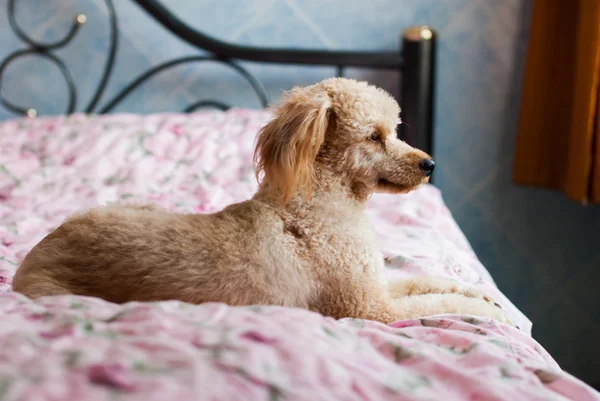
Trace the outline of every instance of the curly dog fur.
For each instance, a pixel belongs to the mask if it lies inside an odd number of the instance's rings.
[[[255,156],[260,187],[251,200],[231,205],[214,214],[174,214],[149,206],[120,205],[95,208],[72,216],[31,250],[16,273],[12,288],[32,298],[51,295],[74,294],[97,297],[117,303],[176,299],[192,303],[221,302],[233,305],[267,304],[306,308],[334,318],[352,317],[388,322],[443,313],[463,313],[489,316],[507,322],[503,312],[484,296],[453,281],[435,277],[419,277],[388,286],[385,279],[384,261],[374,234],[365,216],[366,201],[375,192],[405,193],[428,181],[433,167],[430,156],[397,139],[396,132],[400,110],[396,101],[381,89],[349,79],[333,78],[308,87],[295,88],[288,93],[272,119],[259,133]]]

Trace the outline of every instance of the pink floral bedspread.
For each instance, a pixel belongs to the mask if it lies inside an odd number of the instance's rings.
[[[498,300],[522,330],[494,323],[491,319],[445,315],[387,325],[350,319],[338,321],[302,310],[260,306],[232,308],[221,304],[192,305],[176,302],[116,305],[96,299],[72,296],[49,297],[34,302],[11,291],[11,278],[26,252],[68,215],[82,208],[118,201],[151,201],[175,211],[206,213],[251,196],[256,186],[251,164],[254,135],[268,117],[263,111],[233,110],[226,113],[206,112],[188,115],[119,115],[99,117],[75,116],[8,121],[0,124],[0,400],[307,400],[600,400],[600,394],[563,371],[529,335],[532,323],[499,292],[485,268],[480,264],[433,185],[404,196],[377,196],[371,201],[368,213],[381,238],[391,278],[420,274],[444,275],[472,285]]]

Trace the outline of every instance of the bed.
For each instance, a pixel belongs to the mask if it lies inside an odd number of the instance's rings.
[[[190,105],[186,113],[108,114],[125,97],[159,71],[183,63],[214,59],[237,72],[249,82],[264,106],[268,101],[263,87],[238,61],[336,66],[340,76],[346,66],[393,69],[402,75],[403,127],[398,131],[404,140],[431,153],[436,33],[429,27],[412,27],[404,30],[402,50],[396,53],[341,52],[255,48],[220,42],[182,23],[162,3],[152,0],[134,0],[150,16],[181,39],[210,53],[167,62],[145,73],[104,104],[98,104],[116,59],[117,19],[111,0],[106,0],[111,27],[111,42],[101,81],[85,109],[77,111],[72,100],[63,115],[38,117],[35,108],[18,106],[1,94],[4,108],[25,116],[0,122],[0,400],[425,400],[600,400],[600,393],[560,369],[550,355],[531,337],[531,322],[499,291],[487,270],[478,260],[434,185],[426,185],[405,196],[376,196],[369,202],[368,215],[380,238],[390,280],[417,275],[441,275],[469,284],[495,299],[519,327],[513,328],[482,317],[459,315],[431,316],[387,325],[355,319],[333,320],[305,310],[266,306],[231,307],[221,304],[192,305],[174,301],[117,305],[97,299],[75,296],[48,297],[33,301],[11,291],[11,280],[20,262],[32,246],[78,209],[115,202],[151,201],[173,211],[207,213],[252,196],[257,186],[251,162],[255,134],[270,118],[268,111],[230,107],[218,101],[203,100]],[[8,56],[0,66],[0,91],[5,68],[17,58],[32,54],[51,60],[62,69],[73,100],[77,91],[67,68],[53,51],[68,44],[86,20],[78,14],[70,32],[61,42],[41,44],[29,38],[14,19],[14,0],[7,1],[12,29],[28,46]]]

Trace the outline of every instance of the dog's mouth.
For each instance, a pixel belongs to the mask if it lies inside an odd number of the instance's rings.
[[[409,192],[413,189],[417,187],[421,184],[430,180],[427,176],[426,178],[419,182],[413,184],[403,183],[395,183],[386,179],[382,178],[378,179],[376,187],[378,191],[392,193],[404,193]]]
[[[382,178],[377,181],[377,186],[384,189],[389,189],[402,190],[407,189],[411,187],[404,184],[397,184]]]

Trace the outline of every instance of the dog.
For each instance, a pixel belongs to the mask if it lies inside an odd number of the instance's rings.
[[[383,90],[363,82],[333,77],[309,87],[297,87],[286,93],[273,118],[259,132],[256,143],[255,160],[259,189],[250,200],[228,206],[215,214],[172,214],[151,205],[115,205],[95,208],[75,214],[47,236],[27,254],[14,277],[13,290],[31,298],[68,294],[96,297],[112,302],[176,300],[192,303],[220,302],[232,305],[275,305],[308,309],[333,318],[359,318],[387,323],[445,313],[463,313],[490,317],[503,322],[510,322],[502,310],[489,298],[452,280],[436,277],[417,277],[387,285],[383,256],[365,214],[366,203],[373,193],[406,193],[427,182],[436,165],[430,156],[398,139],[396,134],[400,112],[398,103]]]

